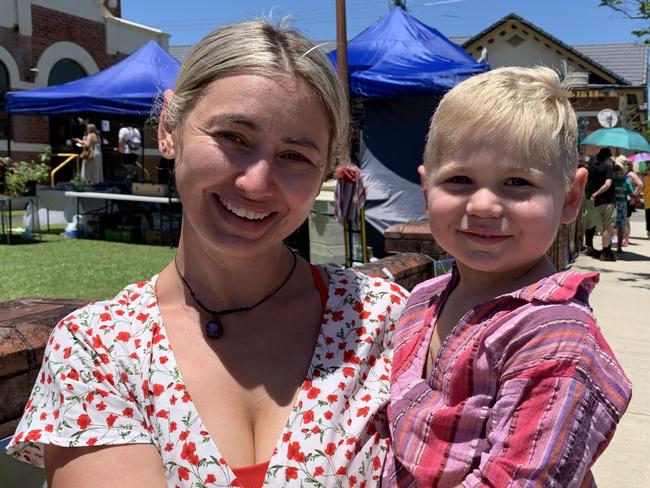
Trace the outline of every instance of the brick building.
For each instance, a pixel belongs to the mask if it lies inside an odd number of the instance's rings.
[[[75,136],[74,117],[12,116],[10,126],[4,110],[4,93],[8,91],[23,90],[57,85],[93,74],[108,67],[127,56],[152,39],[167,50],[169,35],[158,30],[121,19],[121,0],[0,0],[0,155],[6,155],[9,136],[11,141],[11,151],[13,159],[32,158],[49,144],[64,146],[71,136]],[[111,136],[115,137],[116,124],[111,124]],[[109,144],[117,144],[109,138]]]

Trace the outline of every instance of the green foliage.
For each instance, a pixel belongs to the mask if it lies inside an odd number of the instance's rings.
[[[608,7],[620,13],[625,17],[632,20],[650,20],[650,0],[601,0],[599,6]],[[648,23],[645,28],[631,31],[634,35],[641,38],[645,38],[645,43],[650,43],[650,23]]]
[[[51,158],[51,147],[48,146],[43,153],[38,155],[38,162],[31,161],[27,162],[23,161],[15,162],[9,157],[4,157],[0,158],[0,165],[4,169],[5,175],[5,186],[4,190],[7,195],[15,197],[24,195],[28,193],[30,188],[30,183],[34,184],[41,182],[45,182],[49,176],[50,168],[49,162]]]

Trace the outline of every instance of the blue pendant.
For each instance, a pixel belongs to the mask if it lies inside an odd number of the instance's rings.
[[[207,322],[205,326],[205,332],[208,337],[212,339],[216,339],[220,338],[223,334],[223,325],[219,322],[215,319]]]

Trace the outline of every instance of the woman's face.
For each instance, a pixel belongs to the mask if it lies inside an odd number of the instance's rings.
[[[304,222],[320,189],[327,165],[329,130],[328,118],[322,103],[305,82],[290,76],[265,76],[253,74],[241,74],[215,80],[175,133],[161,133],[161,144],[171,145],[176,162],[176,183],[183,203],[184,221],[183,239],[195,241],[211,251],[233,256],[250,257],[277,246]]]

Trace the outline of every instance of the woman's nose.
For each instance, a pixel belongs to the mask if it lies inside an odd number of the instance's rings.
[[[495,192],[487,188],[481,188],[474,192],[467,203],[466,210],[468,214],[484,218],[492,218],[501,217],[503,210],[503,208],[501,200]]]
[[[235,178],[235,184],[238,189],[250,197],[259,198],[266,197],[272,195],[275,189],[275,178],[273,164],[269,158],[258,158],[254,161],[249,162],[246,166]]]

